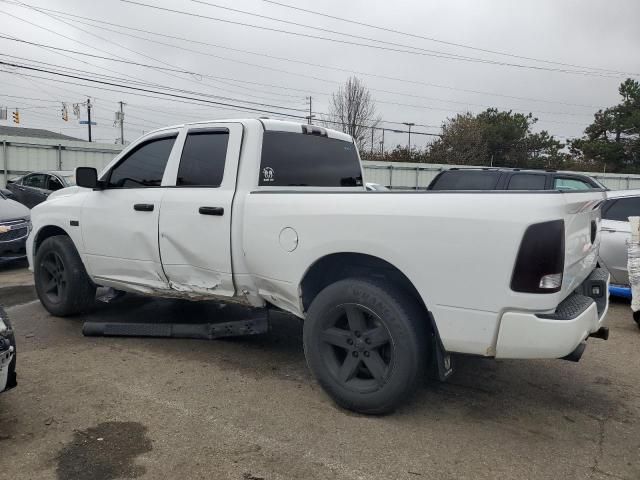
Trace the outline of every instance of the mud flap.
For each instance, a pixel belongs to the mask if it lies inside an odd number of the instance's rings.
[[[450,353],[446,351],[440,338],[436,323],[430,311],[429,314],[429,318],[432,326],[431,343],[431,366],[436,368],[430,368],[432,378],[442,381],[446,381],[453,373],[453,365]]]

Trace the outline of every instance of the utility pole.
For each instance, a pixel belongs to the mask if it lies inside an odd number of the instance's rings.
[[[124,113],[123,108],[125,104],[125,103],[121,101],[119,102],[120,108],[119,116],[120,132],[120,141],[121,145],[124,145]]]
[[[374,148],[374,127],[371,127],[371,156],[373,156]]]
[[[411,159],[411,127],[415,125],[415,123],[409,122],[403,122],[403,124],[408,126],[408,149],[409,159]]]
[[[91,142],[92,140],[91,118],[91,107],[90,98],[88,98],[87,101],[87,114],[88,124],[87,122],[88,128],[88,141]]]
[[[383,127],[382,132],[381,149],[381,153],[384,159],[384,146],[385,134],[385,130]]]
[[[314,118],[314,116],[312,113],[312,97],[310,96],[306,97],[304,97],[308,100],[309,106],[309,114],[306,118],[308,119],[308,124],[310,125],[312,122],[312,118]]]

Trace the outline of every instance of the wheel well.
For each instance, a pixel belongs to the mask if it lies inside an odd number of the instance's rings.
[[[415,299],[427,311],[426,306],[412,282],[396,267],[386,261],[374,256],[357,253],[338,253],[325,256],[314,263],[304,276],[301,285],[302,300],[304,311],[307,311],[313,300],[319,292],[329,285],[343,279],[353,277],[363,277],[371,276],[385,279],[391,282]]]
[[[35,239],[33,247],[34,253],[34,257],[37,252],[39,247],[46,239],[51,237],[60,235],[69,236],[67,232],[63,229],[56,226],[50,225],[44,227],[40,229]]]

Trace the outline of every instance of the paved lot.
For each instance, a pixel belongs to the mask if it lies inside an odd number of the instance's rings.
[[[232,340],[205,341],[193,340],[85,338],[81,333],[82,319],[52,319],[36,301],[7,309],[16,327],[19,352],[19,387],[0,396],[0,479],[28,479],[103,480],[123,478],[282,479],[338,478],[355,479],[496,479],[585,479],[640,479],[640,332],[631,319],[627,304],[614,304],[610,312],[611,340],[592,340],[582,361],[577,364],[561,361],[496,361],[465,357],[456,358],[457,374],[446,384],[426,384],[413,401],[392,416],[378,418],[355,415],[336,408],[309,376],[303,357],[300,322],[286,317],[276,319],[269,334]],[[224,310],[212,305],[128,298],[93,313],[90,317],[111,319],[123,314],[134,320],[168,314],[191,319],[224,317]]]

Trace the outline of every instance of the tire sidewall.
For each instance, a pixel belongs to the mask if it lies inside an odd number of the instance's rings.
[[[64,316],[79,312],[83,300],[77,297],[86,295],[87,285],[89,280],[81,260],[72,240],[65,236],[54,236],[44,240],[42,244],[38,249],[35,257],[34,266],[35,285],[38,296],[44,307],[53,315]],[[42,289],[42,282],[40,274],[44,257],[51,252],[55,252],[60,256],[64,266],[67,288],[59,302],[52,302]]]
[[[314,300],[305,319],[303,332],[304,348],[308,366],[320,384],[338,404],[346,408],[367,413],[387,413],[412,392],[418,377],[422,374],[426,358],[427,341],[423,329],[419,324],[425,318],[411,318],[416,312],[413,301],[387,285],[380,285],[364,279],[347,279],[335,283],[324,289]],[[390,335],[394,354],[391,371],[386,380],[377,390],[367,393],[359,393],[345,387],[336,379],[326,366],[322,353],[322,342],[320,338],[325,314],[343,303],[355,303],[365,306],[379,316]]]

